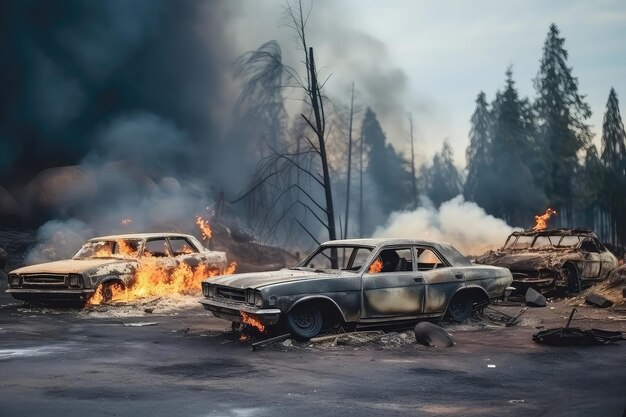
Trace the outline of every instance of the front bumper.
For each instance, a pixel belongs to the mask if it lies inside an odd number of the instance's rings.
[[[219,300],[206,298],[199,301],[205,309],[210,311],[217,317],[233,322],[242,322],[241,312],[254,316],[265,325],[275,325],[279,319],[282,312],[278,309],[261,309],[239,302],[230,302]]]
[[[39,302],[43,303],[48,302],[84,302],[88,300],[90,296],[94,293],[95,289],[37,289],[11,288],[6,291],[16,299],[28,302]]]

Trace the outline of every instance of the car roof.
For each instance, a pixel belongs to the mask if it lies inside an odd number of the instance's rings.
[[[131,234],[126,234],[112,235],[96,237],[89,239],[89,241],[100,240],[106,240],[129,239],[142,239],[168,237],[180,237],[193,238],[193,236],[187,234],[177,233],[135,233]]]
[[[549,235],[570,236],[581,236],[598,237],[592,230],[581,228],[561,228],[559,229],[547,229],[539,231],[526,230],[524,231],[516,231],[511,234],[513,236],[545,236]]]
[[[322,246],[333,246],[346,245],[367,246],[377,248],[386,245],[418,245],[429,246],[434,248],[443,255],[452,266],[463,266],[472,265],[468,258],[451,245],[447,243],[428,240],[401,238],[367,238],[365,239],[349,239],[329,241],[323,243]]]

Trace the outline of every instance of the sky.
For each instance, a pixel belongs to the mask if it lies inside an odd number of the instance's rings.
[[[402,151],[408,151],[408,113],[413,115],[421,161],[428,161],[446,138],[451,141],[459,168],[465,166],[465,149],[468,144],[469,122],[478,92],[485,91],[490,102],[503,86],[505,69],[511,64],[521,97],[535,98],[533,80],[537,73],[549,24],[556,23],[564,37],[570,65],[579,82],[579,91],[586,96],[593,112],[591,120],[594,141],[599,147],[603,115],[610,88],[615,87],[619,99],[626,95],[626,2],[606,0],[592,1],[497,1],[485,0],[465,1],[397,0],[393,1],[353,0],[334,1],[314,0],[309,23],[309,44],[317,49],[317,63],[322,66],[322,74],[330,76],[325,91],[334,98],[347,100],[350,83],[354,81],[362,104],[371,106],[378,114],[389,139]],[[230,3],[232,18],[225,37],[234,42],[234,53],[254,49],[266,40],[277,39],[283,48],[284,60],[296,63],[301,52],[293,50],[294,41],[292,32],[278,24],[284,1],[271,1],[235,0]]]

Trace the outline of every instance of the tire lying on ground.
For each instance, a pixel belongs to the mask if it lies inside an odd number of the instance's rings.
[[[414,330],[416,341],[419,344],[427,346],[453,347],[454,342],[450,335],[441,327],[429,322],[420,322],[415,326]]]

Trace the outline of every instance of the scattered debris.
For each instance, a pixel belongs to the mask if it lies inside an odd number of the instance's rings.
[[[521,309],[513,316],[511,316],[491,307],[485,307],[482,312],[482,317],[496,323],[503,324],[507,327],[514,326],[518,324],[520,317],[528,310],[528,306]]]
[[[490,368],[496,368],[496,365],[494,364],[488,364],[487,367]]]
[[[363,331],[347,333],[343,333],[339,334],[315,337],[310,339],[309,342],[314,344],[327,342],[332,340],[334,344],[342,344],[338,342],[343,339],[351,339],[354,341],[358,341],[364,338],[371,338],[372,336],[377,337],[381,336],[385,333],[380,330],[374,331]]]
[[[526,304],[530,306],[537,307],[545,307],[547,304],[546,298],[542,294],[530,287],[526,290],[525,298]]]
[[[282,335],[262,340],[257,342],[251,343],[252,351],[254,351],[260,347],[268,346],[269,345],[278,342],[285,341],[291,337],[291,333],[287,333]]]
[[[158,324],[158,322],[138,322],[134,323],[123,323],[123,326],[126,327],[138,327],[153,326]]]
[[[454,346],[454,342],[451,336],[441,327],[429,322],[420,322],[414,327],[415,338],[417,343],[427,346],[435,346],[450,347]]]
[[[154,310],[153,308],[145,308],[144,311],[145,312],[149,314],[152,314]]]
[[[509,400],[509,403],[525,403],[525,400],[521,399],[517,400]]]
[[[618,331],[609,331],[597,329],[586,330],[582,330],[578,328],[571,328],[570,325],[575,312],[577,312],[577,308],[573,308],[566,325],[564,328],[556,328],[544,330],[539,332],[533,336],[533,340],[538,343],[554,346],[589,345],[600,345],[614,343],[620,340],[625,340],[622,333]]]
[[[601,308],[607,308],[613,305],[613,302],[602,296],[598,294],[594,293],[590,293],[590,294],[586,296],[585,301],[588,304]]]
[[[289,347],[293,346],[293,342],[292,339],[285,339],[287,340],[283,341],[282,345],[285,347]]]

